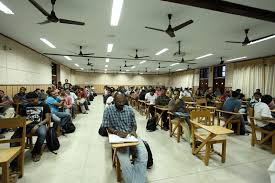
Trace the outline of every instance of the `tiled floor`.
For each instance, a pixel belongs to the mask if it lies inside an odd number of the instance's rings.
[[[218,182],[227,183],[231,182],[238,183],[266,183],[270,182],[267,169],[274,157],[269,150],[263,150],[258,147],[250,147],[250,136],[232,136],[228,137],[227,146],[227,155],[226,162],[222,164],[219,157],[214,156],[210,161],[207,168],[202,161],[192,155],[190,145],[183,141],[177,143],[175,139],[169,137],[168,132],[160,130],[151,133],[145,131],[146,121],[145,117],[136,113],[136,118],[138,126],[138,134],[150,144],[154,160],[154,165],[152,169],[148,171],[148,182],[161,183],[208,183]],[[97,132],[102,119],[103,110],[102,97],[98,95],[90,107],[90,111],[88,115],[79,115],[74,122],[77,128],[76,132],[65,137],[60,137],[61,147],[57,155],[48,152],[44,153],[40,162],[36,163],[31,161],[29,153],[26,154],[25,169],[25,176],[17,182],[22,183],[115,183],[116,179],[115,172],[111,164],[111,150],[106,138],[99,136]]]

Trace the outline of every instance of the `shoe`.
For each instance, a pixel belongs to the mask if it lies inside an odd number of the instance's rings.
[[[88,112],[86,111],[81,114],[88,114]]]
[[[167,127],[163,127],[163,130],[168,131],[170,129]]]
[[[41,155],[39,154],[32,154],[32,159],[35,163],[36,162],[40,161],[41,157]]]

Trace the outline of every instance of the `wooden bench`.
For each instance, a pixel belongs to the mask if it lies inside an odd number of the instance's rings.
[[[224,135],[228,134],[233,133],[233,131],[222,127],[220,126],[207,126],[191,120],[191,127],[193,136],[192,139],[192,154],[197,156],[198,157],[203,160],[205,165],[208,166],[211,151],[219,155],[222,159],[222,163],[224,163],[226,158],[226,139]],[[214,146],[213,145],[221,142],[222,146],[222,152],[220,153],[214,150]],[[206,147],[205,152],[205,156],[202,156],[202,152],[201,151],[204,146]],[[197,129],[199,129],[199,128],[207,132],[198,132]],[[197,146],[196,142],[200,141],[202,143],[201,144]]]
[[[10,128],[15,129],[20,127],[23,128],[23,132],[21,138],[11,139],[4,139],[0,140],[0,144],[20,143],[20,146],[16,147],[6,147],[0,148],[0,163],[2,167],[2,183],[10,183],[10,175],[9,166],[12,161],[16,158],[18,157],[17,162],[17,167],[19,174],[20,179],[23,176],[24,172],[24,152],[25,146],[26,126],[26,122],[24,118],[11,118],[9,119],[1,119],[0,122],[0,128]]]
[[[159,125],[162,129],[163,127],[163,123],[162,116],[167,110],[168,112],[168,107],[162,106],[154,106],[155,108],[155,114],[156,118],[157,122],[156,120],[157,125]],[[157,112],[157,109],[160,110],[160,113]]]
[[[178,143],[180,142],[180,138],[181,138],[183,132],[182,129],[183,118],[178,117],[174,119],[171,118],[173,118],[173,114],[172,112],[168,112],[169,124],[169,131],[170,137],[171,137],[175,136],[176,138]]]

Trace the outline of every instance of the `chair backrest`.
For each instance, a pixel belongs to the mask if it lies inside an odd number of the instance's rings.
[[[207,106],[207,102],[206,98],[198,98],[200,99],[196,99],[196,105],[203,105]]]
[[[215,103],[217,109],[222,109],[224,103],[222,102],[219,102]]]
[[[184,102],[192,102],[192,100],[193,102],[192,97],[183,96],[182,99]]]
[[[4,128],[13,129],[22,128],[22,134],[21,138],[9,139],[4,139],[0,140],[0,144],[11,143],[18,143],[21,145],[24,150],[25,146],[26,128],[26,122],[25,118],[19,117],[18,118],[0,119],[0,128]]]
[[[198,121],[196,122],[204,124],[208,125],[211,124],[211,114],[209,110],[198,110],[194,111],[191,111],[190,114],[190,119],[194,121]]]

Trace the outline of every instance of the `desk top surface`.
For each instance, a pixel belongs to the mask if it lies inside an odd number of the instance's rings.
[[[223,135],[227,134],[234,133],[233,131],[223,127],[215,125],[214,126],[210,126],[204,125],[194,121],[192,121],[190,122],[210,132],[211,133],[215,134],[216,135]]]

